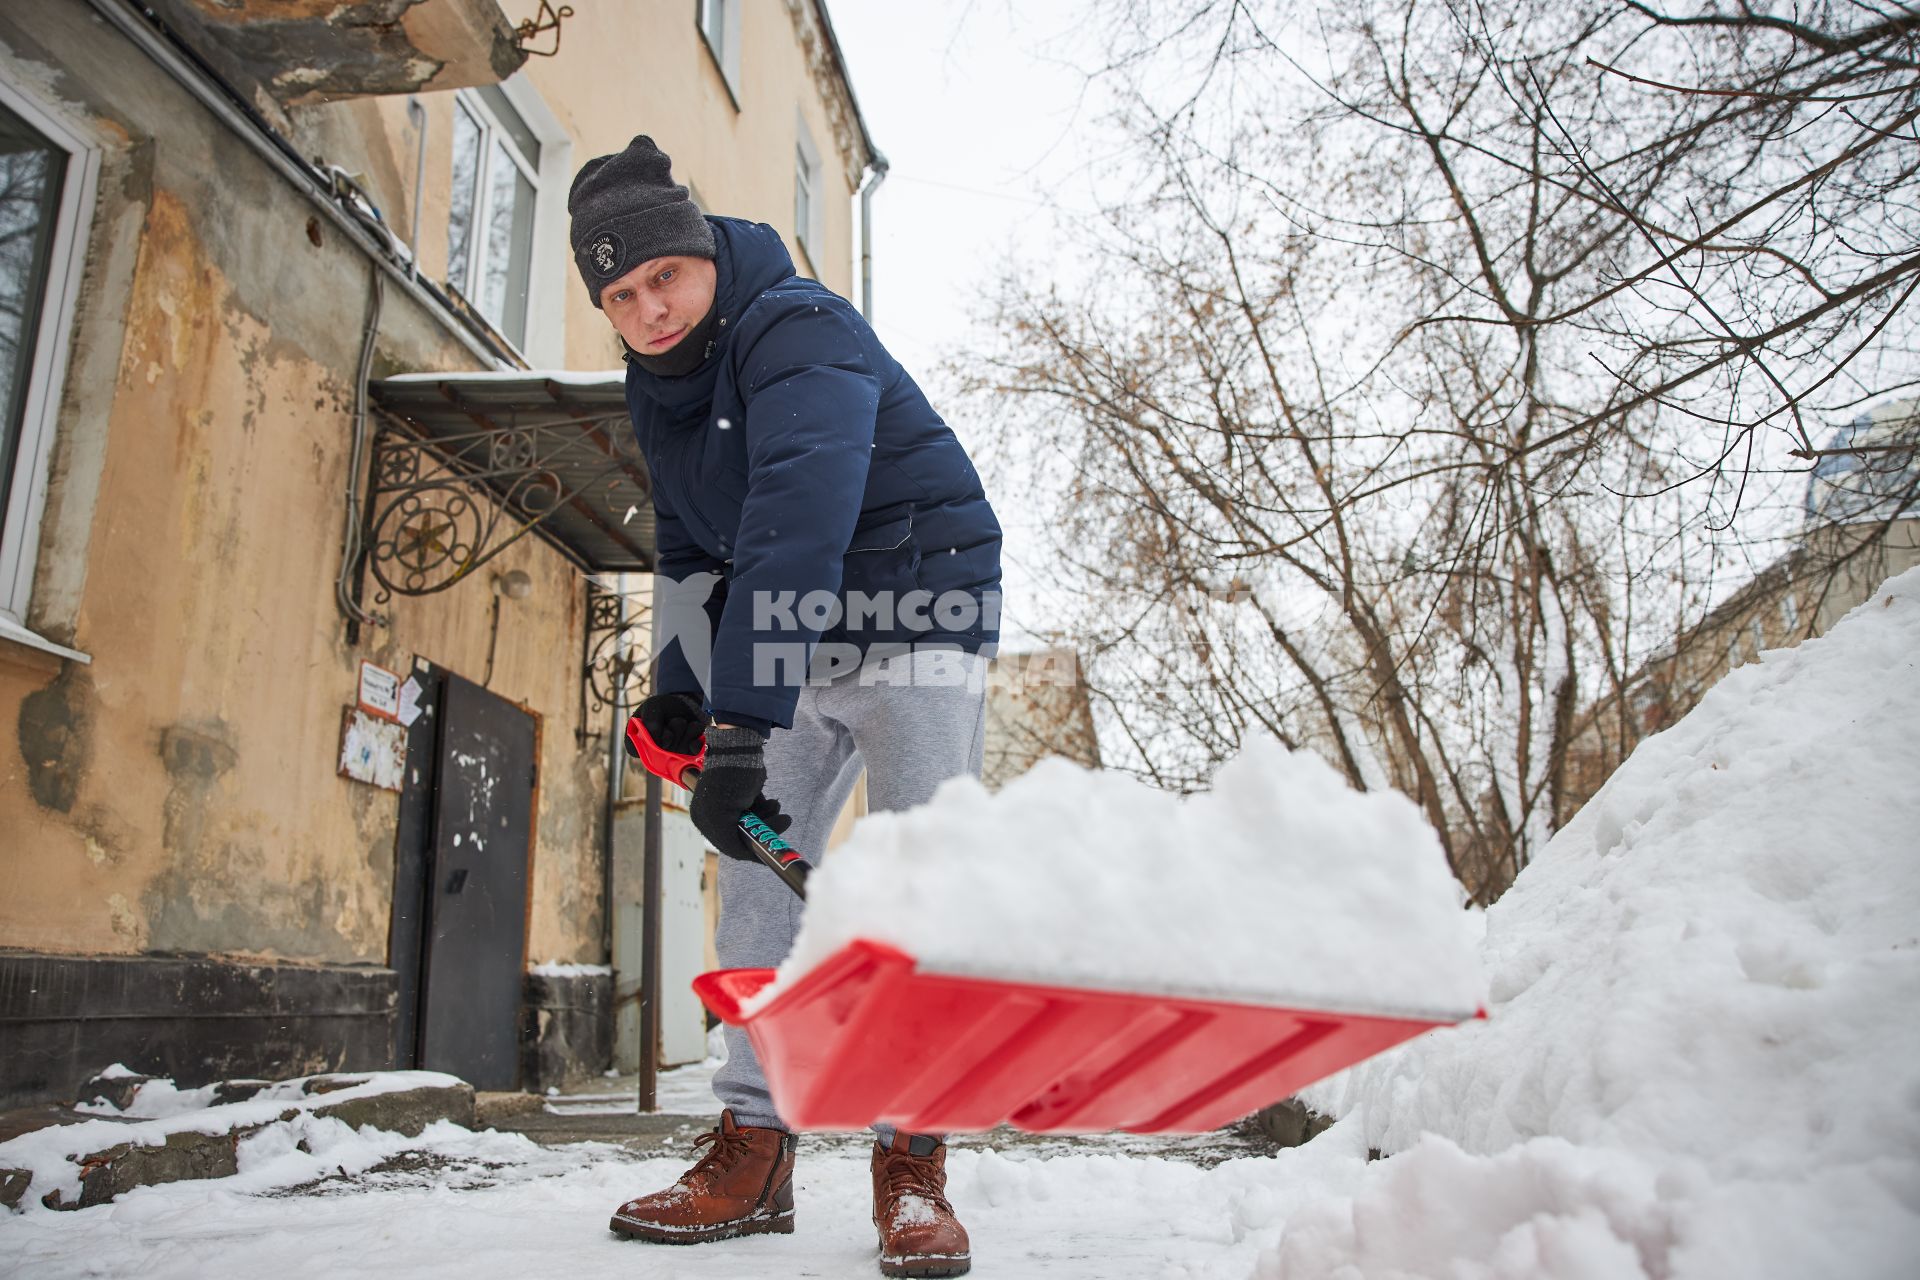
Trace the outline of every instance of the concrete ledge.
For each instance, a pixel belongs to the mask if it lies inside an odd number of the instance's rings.
[[[499,1127],[505,1122],[518,1117],[542,1112],[545,1100],[541,1095],[521,1092],[480,1092],[475,1095],[475,1111],[473,1127],[480,1129]]]
[[[222,1178],[236,1174],[239,1140],[274,1125],[309,1116],[416,1137],[428,1126],[443,1119],[471,1129],[475,1119],[475,1092],[465,1082],[421,1072],[384,1080],[380,1074],[322,1075],[273,1086],[254,1080],[233,1082],[233,1092],[273,1092],[246,1102],[219,1102],[152,1121],[45,1106],[0,1114],[0,1142],[62,1126],[87,1124],[66,1139],[50,1134],[13,1149],[29,1170],[7,1166],[8,1155],[0,1154],[0,1202],[14,1209],[32,1189],[36,1170],[53,1178],[57,1185],[41,1194],[42,1203],[53,1209],[70,1210],[105,1204],[135,1187],[187,1180]],[[101,1146],[100,1122],[126,1126],[127,1140]],[[71,1166],[78,1166],[78,1195],[70,1191]],[[224,1083],[211,1090],[216,1098],[230,1091]],[[138,1097],[137,1087],[126,1096],[129,1103]]]
[[[1289,1098],[1264,1108],[1252,1117],[1254,1125],[1280,1147],[1294,1147],[1303,1145],[1334,1124],[1332,1118],[1314,1112],[1297,1098]]]

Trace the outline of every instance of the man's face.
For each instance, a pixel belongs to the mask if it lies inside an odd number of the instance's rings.
[[[603,287],[600,296],[603,311],[629,347],[638,354],[657,357],[673,349],[694,325],[705,317],[715,298],[716,270],[713,260],[694,256],[674,256],[652,259]]]

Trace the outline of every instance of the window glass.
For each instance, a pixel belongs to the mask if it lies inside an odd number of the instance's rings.
[[[724,38],[725,23],[724,0],[698,0],[697,13],[698,25],[716,56],[725,59]]]
[[[482,270],[484,283],[481,306],[488,319],[515,344],[523,343],[526,325],[535,189],[509,157],[502,143],[496,139],[489,168],[488,231]]]
[[[0,414],[0,520],[4,519],[21,432],[23,408],[32,367],[47,269],[47,256],[65,168],[65,154],[4,106],[0,106]]]
[[[536,136],[502,89],[495,85],[486,85],[478,88],[477,93],[494,117],[509,140],[529,166],[537,170],[540,159],[540,146]]]
[[[482,138],[480,126],[465,108],[456,104],[455,115],[449,231],[448,283],[463,295],[469,294],[468,277],[477,200]]]
[[[808,156],[804,148],[796,147],[795,211],[795,235],[812,253],[813,223],[813,190],[814,178]]]

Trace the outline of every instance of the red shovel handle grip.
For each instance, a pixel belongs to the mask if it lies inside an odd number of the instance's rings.
[[[812,869],[802,856],[753,812],[742,813],[739,821],[743,836],[756,858],[770,869],[803,901],[806,896],[806,880]],[[705,746],[696,754],[681,754],[668,751],[654,741],[636,714],[629,717],[625,730],[629,749],[650,773],[690,790],[696,786],[704,762]]]
[[[696,773],[703,765],[705,753],[704,741],[698,754],[679,754],[668,751],[655,742],[636,714],[628,718],[625,731],[627,740],[633,752],[649,773],[691,790],[695,779],[685,777],[689,769]]]

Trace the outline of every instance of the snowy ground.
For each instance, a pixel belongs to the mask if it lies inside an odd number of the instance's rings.
[[[1913,761],[1920,697],[1920,569],[1891,582],[1826,638],[1735,671],[1680,725],[1648,741],[1486,916],[1481,958],[1491,985],[1489,1021],[1437,1032],[1321,1087],[1318,1101],[1345,1118],[1305,1148],[1206,1167],[1154,1153],[967,1145],[953,1150],[951,1195],[974,1236],[979,1277],[1245,1277],[1249,1280],[1521,1280],[1798,1280],[1803,1277],[1904,1280],[1920,1271],[1920,797]],[[305,1116],[245,1140],[237,1178],[143,1189],[103,1207],[60,1215],[34,1206],[0,1220],[0,1275],[190,1277],[722,1277],[874,1275],[865,1160],[855,1142],[804,1142],[797,1174],[799,1234],[669,1250],[615,1240],[604,1229],[613,1206],[671,1179],[685,1159],[642,1158],[612,1145],[541,1146],[524,1136],[436,1127],[414,1142]]]

